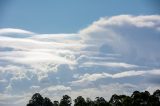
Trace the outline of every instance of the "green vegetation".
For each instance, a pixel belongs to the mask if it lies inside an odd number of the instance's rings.
[[[96,97],[94,101],[93,101],[89,98],[84,99],[82,96],[78,96],[74,101],[73,105],[76,106],[160,106],[160,90],[156,90],[152,95],[147,91],[144,92],[134,91],[132,95],[130,96],[122,95],[118,95],[116,94],[112,95],[112,96],[108,102],[102,97]],[[44,98],[38,93],[37,93],[33,95],[31,99],[27,105],[28,106],[71,106],[72,102],[71,97],[67,95],[64,95],[60,101],[53,101],[53,104],[50,99],[46,97]]]

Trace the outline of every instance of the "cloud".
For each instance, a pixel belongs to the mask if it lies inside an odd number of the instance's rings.
[[[8,28],[3,28],[1,29],[0,30],[0,36],[14,37],[12,38],[16,37],[21,38],[25,37],[29,37],[35,33],[28,31],[20,29]]]
[[[113,52],[116,53],[120,54],[125,57],[124,58],[132,60],[134,62],[138,63],[138,62],[142,64],[141,60],[142,61],[146,61],[143,63],[149,65],[151,60],[153,64],[157,65],[157,61],[159,61],[160,59],[160,55],[159,57],[160,52],[158,48],[158,45],[160,45],[159,40],[159,30],[158,30],[160,26],[160,17],[159,15],[141,16],[121,15],[118,16],[108,17],[104,17],[97,21],[93,22],[93,24],[84,29],[83,29],[79,32],[83,40],[82,42],[85,44],[92,45],[94,50],[101,52],[100,50],[103,46],[103,53]]]
[[[134,27],[134,26],[140,28],[144,27],[147,28],[151,28],[155,29],[159,28],[160,20],[160,16],[158,15],[152,15],[144,16],[146,15],[142,16],[144,15],[139,16],[123,15],[118,15],[120,16],[107,17],[103,17],[101,18],[97,21],[93,22],[93,24],[86,28],[80,31],[80,33],[85,34],[90,34],[90,33],[102,31],[107,30],[106,26],[107,27],[114,29],[114,27],[123,27],[127,25],[130,25]]]
[[[120,94],[121,93],[125,93],[129,94],[135,90],[145,90],[147,89],[151,91],[159,87],[160,65],[160,48],[159,50],[160,42],[159,43],[160,35],[160,15],[154,15],[135,16],[127,15],[118,15],[120,16],[103,17],[93,23],[87,27],[75,33],[67,34],[42,34],[20,29],[6,28],[0,29],[0,101],[0,105],[18,105],[22,106],[22,103],[26,103],[25,98],[29,99],[34,92],[40,92],[46,96],[55,98],[61,98],[62,95],[67,94],[73,97],[80,95],[88,97],[105,96],[103,97],[109,98],[114,93]],[[15,103],[11,103],[15,100],[14,97],[20,99]],[[150,89],[152,85],[154,85],[154,89]],[[5,99],[1,100],[4,95]]]
[[[20,29],[6,28],[2,28],[4,29],[0,29],[0,34],[9,33],[22,33],[31,34],[35,34],[32,32]]]
[[[99,65],[109,67],[121,67],[128,68],[132,68],[139,67],[137,65],[127,64],[127,63],[113,62],[97,62],[99,63],[91,62],[86,62],[82,65],[85,66],[90,66]]]
[[[154,75],[160,75],[160,70],[158,69],[153,69],[155,70],[150,70],[146,71],[142,70],[143,71],[134,71],[134,70],[122,72],[114,74],[104,73],[99,73],[89,74],[87,73],[83,75],[78,77],[78,80],[71,82],[71,84],[76,85],[82,85],[84,84],[85,86],[85,83],[88,83],[99,80],[100,79],[108,78],[112,78],[114,79],[128,77],[139,76]]]
[[[39,92],[44,93],[48,93],[51,92],[49,93],[58,92],[67,91],[71,91],[71,87],[67,87],[62,85],[59,85],[55,86],[51,86],[46,88]]]
[[[16,95],[2,94],[0,94],[0,105],[3,106],[12,106],[10,105],[15,106],[20,106],[24,105],[24,106],[28,103],[27,99],[29,99],[31,95],[31,94]]]
[[[57,42],[44,41],[38,40],[34,38],[19,38],[13,37],[15,38],[9,37],[5,37],[0,35],[0,43],[1,41],[0,50],[1,50],[0,55],[0,59],[3,65],[4,64],[17,64],[26,65],[29,67],[31,67],[36,70],[47,70],[45,69],[49,66],[47,65],[53,66],[57,64],[75,64],[75,60],[74,51],[78,51],[75,49],[79,49],[81,45],[79,44],[72,44],[73,42],[69,44],[64,42],[59,43]],[[54,35],[50,37],[53,38]],[[60,36],[61,41],[63,41]],[[11,34],[14,35],[14,33]],[[72,49],[72,50],[69,49],[73,48]],[[41,36],[40,34],[39,36]],[[50,65],[51,64],[53,65]],[[51,70],[51,67],[50,68]]]
[[[125,84],[116,83],[112,83],[112,84],[105,85],[101,85],[97,87],[89,87],[82,89],[75,90],[71,92],[72,97],[75,98],[80,95],[81,95],[85,98],[89,97],[93,100],[97,97],[103,97],[109,101],[110,97],[114,94],[120,94],[118,95],[122,94],[131,95],[132,92],[136,89],[138,89],[138,86],[130,84],[125,83]]]

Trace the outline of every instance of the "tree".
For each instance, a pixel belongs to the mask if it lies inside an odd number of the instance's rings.
[[[85,106],[86,104],[85,100],[82,96],[78,96],[74,101],[74,106]]]
[[[60,102],[60,106],[71,106],[71,97],[67,96],[69,95],[64,95]]]
[[[89,98],[86,98],[86,106],[94,106],[94,102]]]
[[[133,98],[132,103],[133,105],[138,106],[140,105],[141,99],[140,95],[141,95],[139,91],[134,91],[132,95],[131,96],[132,100]]]
[[[121,101],[123,105],[124,106],[133,106],[132,103],[132,98],[128,96],[123,96],[121,97]]]
[[[157,90],[153,93],[153,96],[157,97],[159,100],[160,102],[160,90],[159,89]]]
[[[134,91],[132,95],[130,96],[122,95],[118,95],[114,94],[110,99],[109,103],[102,97],[96,97],[94,101],[93,101],[89,98],[88,98],[85,100],[82,96],[78,96],[74,101],[75,102],[74,106],[160,106],[160,90],[156,90],[152,95],[147,91],[144,92]],[[58,101],[54,101],[54,103],[52,103],[50,99],[46,97],[44,99],[39,93],[35,93],[31,98],[31,99],[27,105],[28,106],[71,106],[71,97],[67,96],[69,95],[64,95],[60,101],[60,104]]]
[[[112,96],[109,102],[111,106],[122,106],[122,104],[119,96],[115,94],[113,95]]]
[[[59,106],[59,102],[58,101],[54,101],[53,106]]]
[[[147,91],[143,92],[135,91],[134,93],[133,91],[132,97],[131,95],[132,99],[133,99],[132,104],[138,106],[148,106],[150,103],[150,93]]]
[[[38,93],[35,93],[32,97],[30,101],[29,100],[29,104],[26,105],[28,106],[43,106],[43,100],[44,100],[42,96]]]
[[[96,106],[109,106],[109,105],[103,97],[98,97],[94,98],[97,100],[94,101],[95,105]]]
[[[149,106],[160,106],[160,103],[158,98],[153,95],[151,95],[149,101]]]
[[[45,97],[43,101],[43,106],[53,106],[53,104],[49,98]]]

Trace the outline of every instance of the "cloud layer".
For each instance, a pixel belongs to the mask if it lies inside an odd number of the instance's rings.
[[[0,105],[5,106],[10,105],[23,106],[27,101],[23,98],[28,98],[35,92],[39,92],[54,99],[59,98],[64,94],[68,94],[74,97],[79,95],[83,95],[90,98],[93,93],[95,97],[102,96],[109,98],[114,93],[124,93],[129,94],[135,90],[147,90],[152,91],[155,89],[160,87],[160,78],[159,80],[160,72],[160,48],[159,50],[160,42],[160,16],[158,15],[139,16],[123,15],[118,16],[108,17],[103,17],[93,23],[87,27],[73,34],[40,34],[20,29],[8,28],[0,29],[0,101]],[[15,101],[15,97],[20,100]]]

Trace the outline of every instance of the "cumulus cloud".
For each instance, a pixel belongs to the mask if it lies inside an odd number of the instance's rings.
[[[158,30],[160,26],[160,15],[142,16],[141,16],[121,15],[120,16],[106,17],[101,18],[100,20],[96,21],[91,25],[84,29],[79,32],[82,37],[83,41],[83,43],[92,45],[99,50],[101,47],[105,48],[105,53],[109,52],[110,51],[115,52],[121,54],[128,59],[132,59],[132,61],[136,61],[137,62],[141,60],[145,60],[147,62],[146,63],[151,61],[157,64],[157,60],[158,62],[160,58],[159,55],[160,51],[158,49],[158,45],[160,45],[159,40],[159,30]]]

